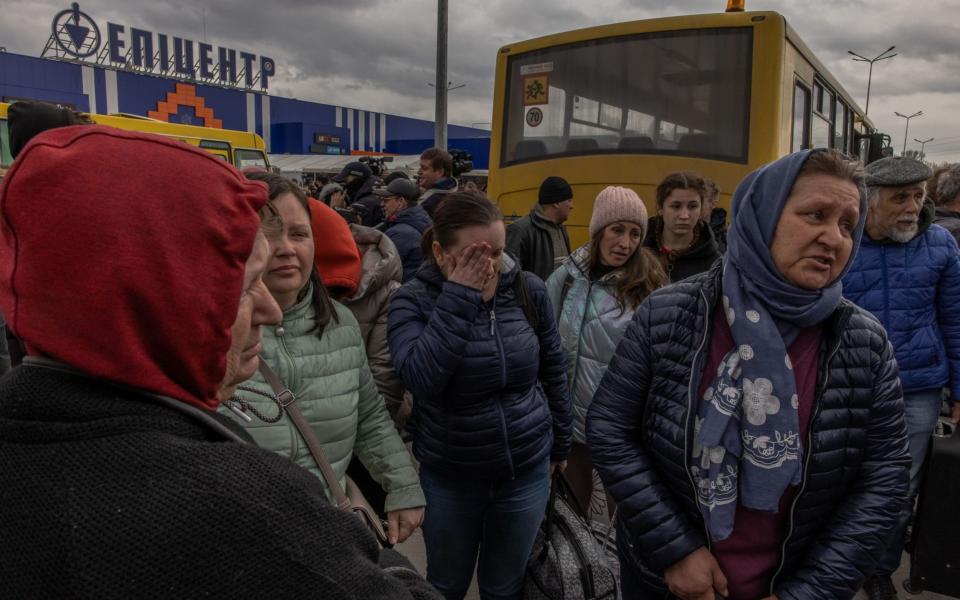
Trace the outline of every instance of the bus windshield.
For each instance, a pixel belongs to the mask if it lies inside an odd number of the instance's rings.
[[[241,149],[237,149],[235,153],[237,161],[237,167],[242,169],[248,167],[258,167],[267,168],[267,161],[265,156],[262,152],[255,150]]]
[[[753,32],[750,27],[679,30],[600,39],[532,51],[510,57],[507,69],[508,78],[502,137],[501,166],[562,156],[605,153],[638,153],[688,156],[747,163],[748,129]]]

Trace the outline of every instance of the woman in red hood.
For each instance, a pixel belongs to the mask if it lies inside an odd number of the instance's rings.
[[[279,322],[280,312],[261,280],[268,256],[257,213],[266,203],[266,189],[210,155],[175,141],[98,126],[53,129],[32,139],[8,173],[0,193],[0,309],[30,355],[0,383],[0,577],[6,597],[110,598],[263,597],[386,598],[436,597],[395,554],[377,552],[375,542],[356,519],[325,504],[322,487],[312,474],[251,443],[249,436],[213,411],[257,365],[261,324]]]

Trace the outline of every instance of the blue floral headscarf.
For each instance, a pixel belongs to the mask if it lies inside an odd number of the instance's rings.
[[[700,507],[713,541],[725,540],[733,530],[737,503],[757,511],[776,512],[786,487],[800,484],[802,447],[799,430],[798,397],[794,372],[787,350],[801,329],[823,323],[836,309],[842,297],[842,280],[860,243],[866,217],[866,195],[861,188],[859,221],[853,233],[854,249],[843,271],[832,284],[818,291],[804,290],[786,281],[775,266],[770,249],[779,220],[798,174],[813,150],[790,154],[750,174],[737,188],[733,200],[727,251],[723,259],[722,300],[735,348],[725,356],[698,409],[691,469],[697,482]]]

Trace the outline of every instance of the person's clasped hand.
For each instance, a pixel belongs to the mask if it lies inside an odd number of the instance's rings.
[[[724,597],[728,595],[727,581],[716,560],[706,547],[701,547],[680,561],[665,570],[665,578],[671,592],[683,600],[717,600],[717,594]]]

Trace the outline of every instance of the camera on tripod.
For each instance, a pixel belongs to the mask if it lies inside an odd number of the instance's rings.
[[[393,163],[393,156],[378,157],[363,156],[359,158],[359,162],[364,163],[371,169],[373,176],[380,177],[387,171],[387,167],[385,163]]]

